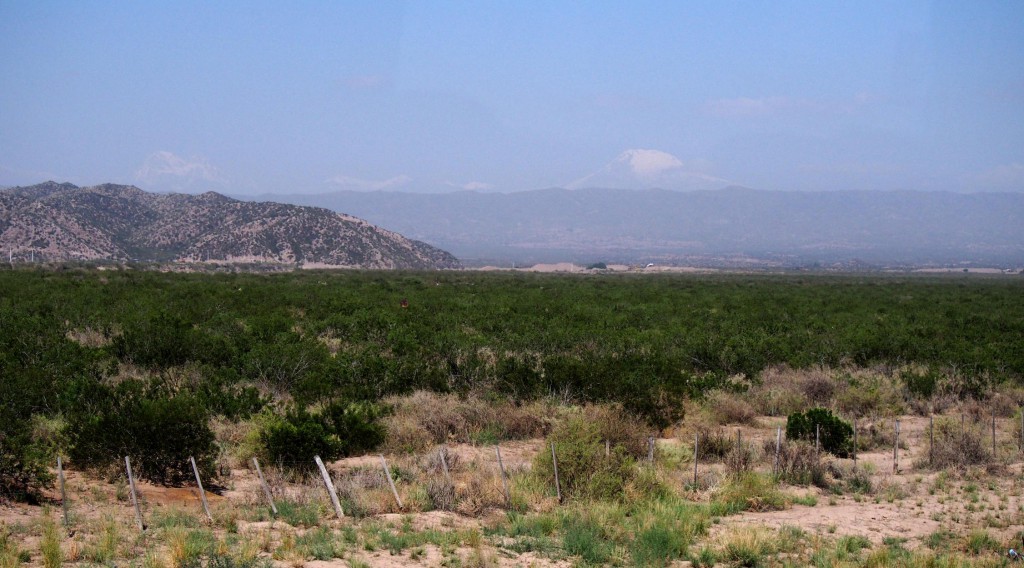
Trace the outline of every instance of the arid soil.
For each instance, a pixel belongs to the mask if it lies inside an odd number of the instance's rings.
[[[821,537],[862,536],[874,543],[898,542],[910,550],[919,547],[932,535],[943,530],[962,535],[983,528],[999,542],[1011,546],[1024,518],[1021,459],[1011,419],[998,421],[998,448],[1003,462],[988,470],[945,472],[928,469],[928,417],[902,417],[901,438],[907,446],[898,452],[900,468],[895,472],[892,449],[880,448],[858,455],[857,467],[869,473],[874,490],[865,494],[837,494],[811,487],[782,487],[800,503],[781,511],[744,513],[721,518],[704,538],[710,543],[742,527],[778,528],[792,526]],[[107,481],[72,470],[67,472],[67,488],[72,520],[72,535],[65,545],[72,554],[91,545],[94,535],[75,534],[75,527],[96,526],[113,517],[125,532],[136,531],[127,486],[122,480]],[[235,530],[240,536],[264,542],[265,549],[304,531],[277,520],[224,522],[224,517],[241,517],[239,511],[266,503],[254,471],[234,469],[206,494],[217,521],[211,525],[219,536]],[[505,521],[505,512],[493,507],[474,516],[442,511],[379,514],[356,520],[351,518],[322,520],[320,524],[338,529],[375,523],[385,527],[411,527],[411,531],[486,531]],[[427,544],[394,553],[383,547],[351,551],[346,560],[308,561],[301,559],[274,559],[277,566],[349,566],[352,560],[374,566],[439,566],[445,561],[440,547]],[[201,507],[195,487],[160,487],[141,481],[137,483],[147,520],[163,511],[184,510],[201,518]],[[570,560],[554,560],[532,551],[517,554],[489,545],[472,548],[463,545],[444,553],[466,559],[483,554],[487,565],[514,566],[571,566]],[[10,503],[0,507],[0,526],[31,527],[43,515],[61,516],[58,490],[47,493],[44,507]],[[756,426],[724,426],[730,434],[739,429],[745,442],[761,449],[761,468],[771,466],[771,458],[764,453],[783,419],[759,418]],[[514,471],[528,468],[535,455],[546,448],[542,439],[502,443],[501,450],[505,467]],[[472,468],[497,468],[494,447],[459,444],[448,448],[454,458]],[[291,483],[273,473],[269,476],[276,496],[300,499],[327,499],[326,493],[313,482]],[[381,468],[378,454],[340,460],[328,465],[334,475],[343,477],[348,470]],[[710,500],[722,474],[723,464],[700,464],[700,477],[713,480],[710,487],[692,495],[698,500]],[[37,549],[40,539],[30,530],[12,531],[23,549]],[[693,462],[674,464],[674,473],[679,479],[691,476]],[[671,436],[657,441],[664,450],[685,443]],[[41,565],[40,555],[33,555],[27,566]],[[839,465],[852,468],[852,460],[835,460]],[[137,554],[145,544],[135,544]],[[892,427],[889,421],[877,427]]]

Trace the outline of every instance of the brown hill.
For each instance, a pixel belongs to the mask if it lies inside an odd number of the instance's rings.
[[[447,252],[375,226],[358,218],[321,208],[266,202],[242,202],[212,192],[198,195],[148,193],[136,187],[110,184],[86,187],[48,182],[38,185],[0,190],[0,247],[24,258],[30,255],[41,261],[77,260],[212,261],[311,264],[380,269],[417,269],[458,268],[459,261]]]

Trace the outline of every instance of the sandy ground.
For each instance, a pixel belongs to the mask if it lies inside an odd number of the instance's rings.
[[[729,532],[746,527],[799,527],[805,532],[830,537],[858,534],[877,544],[895,538],[908,548],[918,548],[929,535],[944,529],[961,535],[982,528],[999,541],[1011,542],[1024,523],[1024,476],[1010,418],[998,420],[999,450],[1007,464],[995,475],[946,475],[920,467],[928,457],[928,417],[902,417],[901,436],[908,448],[899,450],[900,469],[894,472],[892,449],[880,449],[858,455],[858,467],[869,470],[875,490],[870,496],[837,495],[815,488],[782,488],[787,492],[816,498],[815,506],[799,505],[780,511],[726,516],[712,526],[709,543]],[[79,523],[113,514],[126,526],[134,525],[134,514],[123,482],[110,483],[72,470],[67,473],[67,490]],[[410,522],[416,531],[481,529],[501,523],[505,512],[495,509],[474,518],[440,511],[412,514],[382,514],[371,520],[397,527]],[[250,507],[262,502],[263,497],[254,470],[236,469],[206,495],[214,509],[224,502]],[[137,485],[147,514],[162,507],[181,507],[202,513],[197,491],[190,487],[160,487],[142,481]],[[374,566],[439,566],[443,558],[439,547],[427,545],[395,555],[385,550],[359,550],[352,556]],[[479,549],[458,548],[457,553],[464,558],[482,554],[499,566],[570,566],[568,561],[557,562],[531,553],[516,554],[492,546]],[[505,443],[501,445],[503,461],[508,469],[528,468],[534,456],[546,447],[541,439]],[[739,429],[745,442],[762,449],[785,419],[761,418],[756,426],[723,426],[732,435]],[[44,509],[22,504],[0,505],[0,523],[10,526],[33,526]],[[459,444],[447,448],[464,463],[496,463],[494,447]],[[336,475],[348,469],[381,467],[378,454],[339,460],[327,465]],[[268,530],[268,523],[238,523],[240,534],[253,534]],[[720,477],[722,464],[700,465],[701,478]],[[49,493],[51,515],[60,515],[59,496],[55,490]],[[349,566],[346,561],[306,562],[310,567]],[[329,526],[343,526],[357,521],[347,519],[326,521]],[[660,447],[682,443],[673,437],[658,440]],[[679,464],[678,476],[688,477],[691,465]],[[37,546],[31,537],[25,537],[24,547]],[[891,421],[877,423],[878,428],[892,428]],[[696,498],[709,499],[714,487]],[[838,460],[843,465],[852,466],[851,460]]]

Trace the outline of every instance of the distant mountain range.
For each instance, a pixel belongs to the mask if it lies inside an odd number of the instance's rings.
[[[148,193],[134,186],[107,184],[89,187],[49,182],[37,185],[0,190],[0,245],[5,253],[42,261],[67,260],[127,260],[191,262],[212,261],[250,263],[257,262],[338,266],[379,269],[427,269],[460,267],[459,261],[448,252],[375,226],[358,218],[324,209],[277,203],[240,201],[212,192],[197,195]]]
[[[775,259],[794,264],[859,261],[881,264],[945,264],[963,262],[1024,266],[1024,193],[955,194],[938,192],[878,191],[788,192],[731,188],[682,192],[652,189],[550,189],[502,194],[471,192],[432,194],[351,191],[316,195],[274,195],[261,198],[325,207],[351,214],[449,250],[468,263],[485,263],[493,261],[544,262],[554,260],[598,261],[680,261],[696,258],[711,262],[720,257]]]
[[[666,152],[650,149],[631,149],[623,152],[617,157],[599,170],[565,185],[565,189],[611,188],[637,190],[648,189],[662,189],[678,191],[709,190],[720,189],[734,184],[728,180],[690,170],[680,159]]]

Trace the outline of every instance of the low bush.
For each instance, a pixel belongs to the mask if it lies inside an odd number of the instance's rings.
[[[899,374],[909,395],[916,398],[929,399],[937,393],[941,378],[941,374],[931,367],[923,369],[910,369]]]
[[[778,461],[776,476],[781,480],[792,485],[812,485],[826,489],[829,485],[828,472],[829,468],[827,462],[823,461],[821,457],[812,444],[805,441],[794,441],[786,440],[779,446]],[[765,443],[765,453],[774,457],[775,453],[775,440],[770,440]]]
[[[214,464],[217,452],[213,433],[208,425],[208,412],[188,394],[169,395],[161,393],[147,392],[143,385],[131,380],[111,390],[105,389],[93,400],[98,404],[91,408],[81,408],[69,417],[69,427],[72,444],[70,455],[75,464],[86,468],[122,471],[125,456],[130,456],[135,476],[162,484],[180,484],[191,478],[192,474],[189,458],[194,457],[204,477],[211,478],[216,476]]]
[[[896,441],[895,428],[894,420],[880,420],[873,422],[862,422],[857,425],[857,447],[858,451],[870,451],[880,449],[891,451]],[[900,449],[908,449],[907,441],[905,436],[901,436],[900,443]]]
[[[634,462],[621,445],[614,447],[609,455],[605,456],[605,448],[598,426],[582,416],[571,416],[551,432],[544,450],[538,453],[533,462],[533,470],[536,475],[554,484],[554,469],[550,448],[553,442],[557,456],[561,490],[564,499],[583,498],[612,499],[621,497],[625,486],[632,480],[635,474]]]
[[[759,512],[781,510],[788,506],[785,496],[780,492],[770,478],[755,472],[747,472],[740,475],[732,477],[727,483],[718,489],[714,496],[714,500],[724,509],[720,511],[725,514],[749,511]]]
[[[847,457],[852,447],[853,429],[848,423],[833,415],[831,411],[823,408],[813,408],[804,413],[793,413],[787,418],[786,433],[787,440],[807,440],[813,442],[818,437],[823,450],[839,457]]]
[[[828,405],[839,390],[840,390],[836,380],[824,370],[819,370],[807,376],[802,385],[802,389],[803,393],[809,402],[815,405],[820,406]]]
[[[744,424],[751,425],[756,423],[757,412],[751,404],[734,393],[729,393],[721,391],[717,391],[709,397],[708,404],[719,424]]]
[[[758,451],[754,444],[742,442],[742,445],[734,444],[732,450],[726,455],[724,460],[726,467],[730,474],[734,475],[738,475],[753,469],[754,465],[758,458]]]
[[[648,426],[638,417],[631,414],[618,404],[603,403],[584,406],[583,413],[584,418],[596,425],[600,439],[606,441],[613,447],[622,447],[626,454],[638,459],[645,457],[648,452],[648,446],[647,435],[649,431]]]
[[[849,384],[835,395],[835,405],[837,409],[846,414],[860,417],[869,416],[903,414],[905,410],[904,396],[902,391],[891,378],[875,374],[862,374],[849,378]]]
[[[968,423],[964,425],[961,421],[950,418],[943,417],[936,420],[934,424],[934,439],[931,455],[931,464],[927,451],[917,465],[921,467],[931,467],[938,470],[953,468],[963,469],[974,466],[985,466],[993,462],[993,457],[989,449],[990,445],[983,432]]]
[[[808,405],[808,401],[802,387],[802,375],[807,372],[791,369],[785,366],[772,366],[762,371],[759,381],[748,391],[749,397],[756,410],[761,414],[771,416],[787,416],[792,413],[804,410]]]
[[[40,491],[52,484],[53,478],[49,471],[51,454],[46,451],[46,447],[34,439],[34,433],[30,423],[16,419],[11,414],[0,412],[0,502],[5,499],[26,500],[34,500]]]
[[[320,416],[314,415],[303,409],[298,409],[269,422],[261,432],[260,438],[268,459],[280,467],[291,470],[308,471],[315,467],[314,456],[318,456],[325,460],[330,461],[340,456],[342,446],[340,441],[321,420]]]
[[[547,416],[551,414],[551,409],[542,403],[535,403],[518,405],[508,400],[487,400],[475,395],[463,397],[452,394],[440,394],[424,391],[420,391],[407,396],[390,398],[386,401],[393,411],[383,422],[388,433],[385,444],[390,451],[411,452],[421,451],[433,445],[457,442],[466,443],[493,443],[504,440],[532,438],[546,434],[551,426]]]
[[[721,429],[702,429],[698,434],[698,459],[703,462],[722,461],[726,459],[735,449],[735,437],[731,436]]]
[[[384,413],[384,407],[368,402],[335,401],[318,412],[311,412],[301,408],[293,408],[283,416],[266,424],[261,432],[260,437],[268,459],[272,462],[298,471],[306,471],[314,468],[313,456],[320,456],[324,461],[376,448],[385,439],[385,430],[379,420]]]

